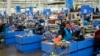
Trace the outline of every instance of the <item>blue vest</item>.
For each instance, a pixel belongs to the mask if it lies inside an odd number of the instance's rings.
[[[72,40],[72,31],[71,28],[69,32],[65,27],[64,29],[65,33],[64,40],[68,41]]]
[[[88,26],[89,24],[89,22],[85,20],[84,22],[84,26]]]

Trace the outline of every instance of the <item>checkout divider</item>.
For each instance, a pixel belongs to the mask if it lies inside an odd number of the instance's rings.
[[[23,52],[24,53],[28,53],[42,49],[41,48],[42,35],[34,35],[32,36],[21,36],[23,37],[17,36],[15,37],[16,41],[16,46],[17,50]]]
[[[10,31],[12,30],[8,27],[9,28],[6,28],[4,33],[3,33],[5,40],[5,44],[9,46],[15,44],[16,45],[16,49],[21,52],[25,53],[29,53],[35,51],[42,49],[41,48],[42,35],[36,35],[32,33],[32,30],[30,33],[30,30],[20,31]],[[30,34],[31,34],[31,35],[30,36]]]
[[[68,50],[64,49],[60,49],[59,52],[56,48],[56,52],[57,54],[61,54],[63,51],[64,56],[92,56],[93,54],[93,38],[89,38],[91,39],[86,39],[82,41],[76,42],[72,42],[71,41],[70,46]],[[55,52],[55,47],[54,49],[53,43],[47,42],[43,42],[41,43],[42,45],[42,54],[43,52],[42,56],[49,56],[53,53],[51,52]],[[68,54],[68,52],[69,52],[69,53]]]
[[[22,35],[30,31],[19,31],[13,32],[9,31],[7,32],[6,32],[3,34],[5,39],[5,43],[6,45],[10,45],[15,44],[15,35],[17,35],[22,34]]]

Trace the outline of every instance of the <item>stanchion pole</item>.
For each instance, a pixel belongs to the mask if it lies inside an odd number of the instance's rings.
[[[84,15],[82,15],[82,16],[81,23],[82,21],[81,27],[84,27]],[[82,6],[84,4],[84,0],[82,0]]]
[[[26,6],[27,8],[26,4],[26,0],[25,1],[25,12],[26,10]]]
[[[41,8],[40,9],[41,6],[41,2],[42,1],[38,0],[38,12]]]
[[[33,0],[31,0],[31,5],[33,8]]]
[[[49,16],[45,16],[45,30],[48,31],[48,20]],[[46,4],[45,9],[47,9],[48,5],[48,1],[46,0],[47,3],[44,4]]]

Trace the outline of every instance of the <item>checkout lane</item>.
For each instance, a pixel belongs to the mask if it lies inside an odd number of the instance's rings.
[[[69,55],[70,56],[92,56],[93,54],[93,38],[90,38],[86,39],[82,41],[74,42],[70,42],[70,44],[68,45],[70,45],[69,49],[61,49],[58,51],[56,51],[56,53],[57,53],[61,54],[62,52],[65,56]],[[43,55],[42,56],[46,55],[49,56],[53,53],[51,52],[55,52],[55,51],[56,50],[58,49],[55,49],[53,44],[52,42],[43,42],[41,43],[42,45],[42,51]],[[68,44],[67,41],[66,44]],[[46,49],[45,47],[46,45]],[[68,54],[68,52],[69,52],[69,53]],[[86,54],[87,53],[89,54]]]
[[[30,31],[7,31],[3,33],[5,39],[5,43],[6,45],[10,45],[15,44],[15,35],[28,33]]]
[[[28,36],[22,35],[18,35],[15,37],[16,43],[16,48],[19,52],[20,51],[24,53],[28,53],[36,51],[41,49],[41,47],[42,35],[38,35]]]

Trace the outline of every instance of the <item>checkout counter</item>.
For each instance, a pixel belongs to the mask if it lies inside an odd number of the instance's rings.
[[[67,55],[72,56],[92,56],[93,54],[93,38],[86,38],[85,40],[76,42],[70,42],[69,44],[69,48],[67,49],[55,49],[53,43],[51,42],[47,42],[45,41],[41,43],[42,47],[42,56],[49,56],[53,53],[52,52],[56,52],[58,55],[63,54],[65,56],[69,56]],[[67,41],[66,44],[68,44]],[[46,47],[46,48],[45,49],[45,47]],[[57,51],[55,51],[55,50],[56,50]],[[88,53],[88,54],[87,55],[87,53]]]
[[[3,33],[5,39],[5,43],[6,45],[10,45],[15,44],[15,36],[19,34],[22,34],[30,32],[28,31],[5,31],[7,32]]]
[[[28,36],[22,35],[18,35],[15,37],[16,43],[16,49],[21,52],[26,53],[28,53],[36,51],[41,49],[41,47],[42,35],[34,35]]]
[[[93,45],[94,39],[92,35],[90,35],[94,32],[95,28],[94,28],[90,26],[89,27],[85,29],[85,33],[87,34],[84,35],[85,39],[81,41],[69,41],[69,43],[67,41],[65,45],[68,45],[69,44],[69,48],[65,49],[61,49],[60,47],[60,49],[56,49],[53,42],[45,41],[44,40],[41,44],[42,52],[42,56],[48,56],[52,55],[53,52],[57,54],[58,55],[62,55],[63,53],[63,56],[92,56],[93,54]],[[45,49],[45,47],[46,47],[46,48]]]

